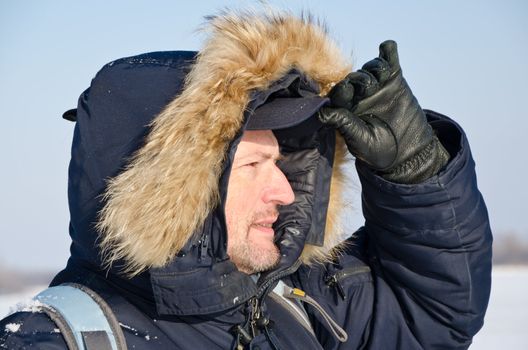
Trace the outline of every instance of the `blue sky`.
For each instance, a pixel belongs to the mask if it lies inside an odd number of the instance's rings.
[[[2,165],[0,175],[2,186],[0,205],[0,262],[16,267],[58,269],[64,265],[69,254],[67,194],[67,172],[73,124],[61,119],[62,111],[75,107],[78,97],[101,66],[114,59],[150,51],[186,49],[199,50],[204,35],[195,31],[204,22],[203,17],[226,6],[234,8],[261,7],[257,1],[197,1],[193,2],[161,1],[23,1],[0,1],[0,112],[2,136],[0,142]],[[524,199],[528,197],[525,175],[528,171],[526,151],[528,147],[528,114],[526,110],[528,71],[528,3],[521,1],[438,1],[268,1],[275,8],[290,9],[294,14],[306,9],[326,21],[330,33],[357,68],[376,55],[380,41],[391,38],[398,42],[404,74],[423,107],[436,110],[457,120],[467,132],[476,162],[480,188],[487,202],[493,229],[498,234],[514,231],[528,238]],[[360,225],[361,219],[357,212],[348,223],[350,230]]]

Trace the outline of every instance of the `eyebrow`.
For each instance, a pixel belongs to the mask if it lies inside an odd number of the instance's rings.
[[[270,153],[258,151],[257,151],[250,154],[245,155],[238,159],[238,161],[243,161],[249,158],[256,156],[266,159],[271,159],[275,161],[279,161],[284,159],[284,156],[281,154],[275,155]]]

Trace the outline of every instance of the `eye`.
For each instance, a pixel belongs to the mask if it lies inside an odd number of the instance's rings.
[[[243,166],[255,167],[260,163],[257,161],[249,163],[248,163]]]

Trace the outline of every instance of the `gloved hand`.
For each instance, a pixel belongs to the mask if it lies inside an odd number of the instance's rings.
[[[351,73],[334,87],[329,94],[332,107],[323,107],[319,113],[319,118],[323,123],[336,127],[342,134],[349,150],[353,155],[364,162],[387,180],[400,183],[419,183],[435,175],[449,161],[449,155],[437,138],[427,121],[424,113],[402,75],[398,57],[396,42],[388,40],[379,46],[380,56],[368,62],[359,71]]]

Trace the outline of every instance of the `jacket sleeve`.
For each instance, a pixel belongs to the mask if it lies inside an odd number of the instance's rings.
[[[414,185],[405,185],[389,182],[376,175],[358,161],[357,167],[362,187],[362,202],[368,246],[367,256],[374,281],[374,296],[373,313],[369,327],[370,349],[398,348],[403,336],[412,348],[419,347],[426,349],[467,348],[471,343],[472,338],[482,326],[489,297],[491,282],[491,247],[492,239],[486,207],[477,185],[473,161],[466,138],[461,128],[450,119],[434,112],[427,111],[429,121],[444,146],[450,153],[451,159],[447,166],[437,175],[422,183]]]

